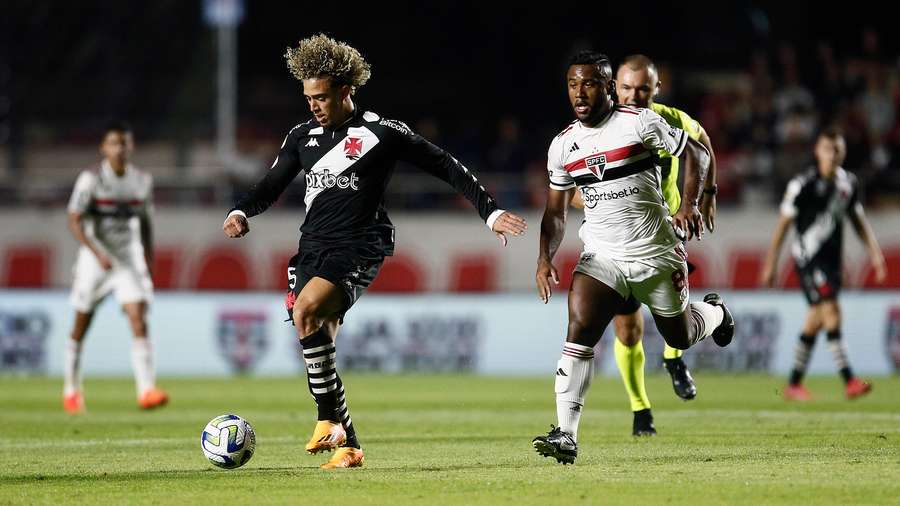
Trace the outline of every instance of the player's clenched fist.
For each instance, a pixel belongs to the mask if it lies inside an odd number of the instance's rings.
[[[247,219],[243,216],[239,214],[235,214],[228,217],[224,222],[223,229],[226,235],[231,238],[238,238],[246,235],[249,231],[249,224]]]

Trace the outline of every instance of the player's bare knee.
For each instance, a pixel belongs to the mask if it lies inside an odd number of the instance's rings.
[[[592,347],[596,345],[603,333],[603,328],[598,328],[576,319],[569,322],[568,329],[567,342],[569,342],[585,346]]]
[[[630,347],[636,345],[641,341],[643,334],[643,328],[642,321],[638,318],[633,318],[631,314],[626,316],[617,316],[614,320],[615,334],[618,340],[623,344]]]
[[[147,336],[147,325],[143,319],[139,319],[136,321],[132,321],[131,324],[132,331],[134,336],[138,338],[145,337]]]
[[[805,335],[815,335],[819,333],[822,329],[822,325],[818,324],[814,325],[807,324],[802,327],[801,333]]]
[[[316,300],[301,296],[295,303],[292,311],[293,319],[295,325],[301,338],[308,336],[319,330],[322,325],[322,319],[318,314],[320,305]]]
[[[831,332],[839,329],[841,321],[841,316],[839,307],[831,300],[821,304],[821,325],[826,331]]]
[[[134,311],[126,311],[127,318],[133,334],[136,337],[142,337],[147,335],[147,326],[146,321],[142,312]]]
[[[641,342],[642,335],[638,333],[632,332],[622,332],[616,331],[616,338],[624,345],[628,347],[632,347]]]

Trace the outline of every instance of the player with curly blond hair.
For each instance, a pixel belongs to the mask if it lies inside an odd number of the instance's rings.
[[[310,453],[337,450],[323,468],[359,467],[364,457],[347,405],[344,386],[335,368],[335,339],[344,316],[376,276],[385,257],[394,254],[394,228],[384,207],[384,193],[397,161],[406,161],[447,182],[473,204],[486,224],[506,245],[506,234],[522,235],[527,227],[523,219],[498,207],[497,203],[471,171],[446,152],[410,130],[406,124],[359,108],[353,98],[371,76],[371,68],[357,49],[321,34],[303,40],[285,54],[291,74],[302,83],[304,96],[315,118],[290,129],[272,166],[263,179],[230,211],[223,227],[227,237],[238,238],[249,232],[248,219],[265,211],[302,170],[306,178],[306,217],[300,228],[299,250],[287,267],[288,290],[286,308],[300,339],[307,371],[308,387],[318,407],[318,422],[305,449]]]

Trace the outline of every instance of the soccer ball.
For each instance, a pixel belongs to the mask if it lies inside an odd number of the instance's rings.
[[[250,460],[255,450],[256,440],[255,433],[249,422],[234,414],[224,414],[213,419],[207,424],[201,434],[201,449],[208,460],[216,466],[226,469],[232,469],[240,467]]]

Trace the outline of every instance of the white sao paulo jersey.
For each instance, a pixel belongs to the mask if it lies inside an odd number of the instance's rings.
[[[122,177],[116,175],[109,163],[104,159],[99,169],[85,170],[78,177],[68,205],[68,212],[82,214],[86,235],[119,261],[131,263],[136,261],[143,262],[143,248],[140,238],[139,217],[143,215],[149,216],[152,212],[152,176],[128,164]]]
[[[650,109],[640,109],[617,105],[594,127],[586,127],[579,121],[575,121],[552,141],[548,154],[548,167],[551,189],[564,190],[577,186],[583,195],[585,220],[579,233],[587,251],[599,253],[612,259],[632,260],[657,256],[671,249],[679,242],[670,223],[669,214],[661,189],[661,171],[655,153],[659,148],[678,158],[688,141],[688,135],[681,129],[671,126],[660,116]]]

